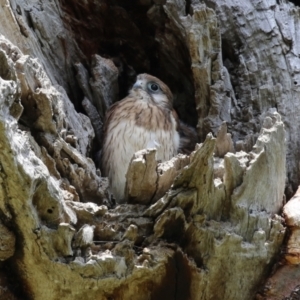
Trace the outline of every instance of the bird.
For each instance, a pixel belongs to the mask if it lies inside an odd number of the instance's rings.
[[[156,159],[163,162],[169,160],[178,153],[180,146],[180,121],[173,107],[173,95],[168,86],[158,78],[145,73],[138,75],[136,81],[125,98],[113,104],[107,111],[104,122],[104,135],[102,151],[102,171],[103,175],[108,177],[112,193],[117,203],[120,204],[126,202],[125,196],[126,174],[131,160],[135,152],[143,149],[156,148]],[[186,144],[186,138],[183,143]]]

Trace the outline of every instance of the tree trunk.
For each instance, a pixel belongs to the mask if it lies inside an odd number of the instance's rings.
[[[0,299],[138,299],[244,300],[251,299],[298,299],[300,214],[299,191],[295,194],[300,178],[300,137],[298,133],[300,109],[297,104],[300,94],[300,9],[289,1],[155,0],[115,1],[1,0],[0,15],[0,246]],[[133,156],[127,174],[126,192],[128,203],[116,206],[110,193],[108,179],[102,176],[99,167],[103,119],[109,106],[125,96],[138,73],[149,73],[161,78],[170,88],[174,96],[174,106],[182,121],[197,129],[199,143],[190,155],[179,154],[167,162],[156,162],[154,149],[141,150]],[[295,195],[284,207],[286,200]]]

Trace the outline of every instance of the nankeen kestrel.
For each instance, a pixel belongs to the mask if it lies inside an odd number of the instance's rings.
[[[148,148],[157,148],[156,160],[167,161],[177,154],[180,146],[179,128],[180,124],[176,113],[173,109],[173,96],[168,86],[156,77],[146,74],[140,74],[127,97],[111,106],[106,115],[104,126],[104,140],[102,154],[102,166],[104,175],[108,177],[113,195],[116,199],[117,203],[121,203],[125,201],[124,196],[127,170],[134,153],[140,150]]]

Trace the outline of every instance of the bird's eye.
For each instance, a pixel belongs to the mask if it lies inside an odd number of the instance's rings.
[[[156,92],[160,89],[159,85],[155,83],[150,83],[148,86],[151,91]]]

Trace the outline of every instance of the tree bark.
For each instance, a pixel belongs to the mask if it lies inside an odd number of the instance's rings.
[[[248,1],[196,0],[76,1],[2,0],[0,10],[0,257],[0,298],[7,299],[189,299],[193,300],[224,299],[294,299],[298,296],[299,260],[299,191],[295,194],[299,181],[299,114],[297,100],[300,96],[300,25],[299,21],[300,9],[288,1]],[[133,156],[126,177],[127,203],[115,206],[107,178],[101,176],[100,162],[103,118],[109,106],[126,95],[137,73],[151,73],[166,82],[174,94],[174,106],[182,121],[197,129],[199,143],[190,155],[179,154],[167,162],[156,162],[154,149],[143,149]]]

